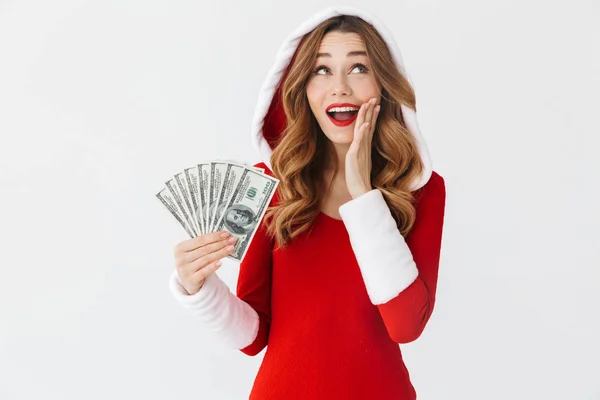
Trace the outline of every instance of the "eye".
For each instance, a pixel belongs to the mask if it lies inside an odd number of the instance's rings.
[[[354,70],[354,69],[359,67],[363,68],[365,73],[368,72],[368,68],[363,64],[361,63],[358,63],[354,64],[352,69]]]
[[[329,70],[329,68],[323,65],[320,65],[313,70],[313,74],[318,75],[324,75],[319,73],[322,69]],[[363,64],[361,63],[357,63],[352,66],[352,70],[353,70],[359,67],[363,69],[364,71],[364,73],[366,73],[370,70]]]
[[[325,69],[329,69],[326,66],[322,65],[319,66],[313,70],[313,74],[318,75],[322,75],[318,73],[320,70]]]

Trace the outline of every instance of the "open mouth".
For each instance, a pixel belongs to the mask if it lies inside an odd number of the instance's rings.
[[[345,121],[351,118],[356,115],[359,111],[355,111],[335,112],[331,112],[331,111],[326,113],[332,118],[338,121]]]
[[[354,122],[358,114],[358,110],[354,111],[348,111],[334,112],[328,111],[327,114],[332,123],[337,126],[345,126],[349,125]]]

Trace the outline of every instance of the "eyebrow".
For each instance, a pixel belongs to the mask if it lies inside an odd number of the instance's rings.
[[[359,56],[367,56],[367,55],[366,51],[352,51],[348,53],[346,57]],[[331,54],[329,53],[318,53],[317,56],[317,58],[322,57],[331,57]]]

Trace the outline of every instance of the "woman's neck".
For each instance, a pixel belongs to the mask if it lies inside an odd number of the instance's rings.
[[[333,173],[336,179],[338,178],[345,179],[345,161],[347,152],[351,144],[336,144],[329,141],[327,163],[326,161],[325,170],[328,173]]]

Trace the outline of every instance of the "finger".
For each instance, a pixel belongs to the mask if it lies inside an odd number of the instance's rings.
[[[206,267],[202,268],[191,275],[192,276],[194,281],[200,281],[207,278],[209,275],[213,273],[220,268],[222,264],[222,260],[217,260],[206,266]]]
[[[235,243],[235,239],[238,239],[234,236],[223,239],[217,242],[205,245],[186,253],[185,254],[185,261],[189,263],[193,262],[202,257],[209,254]]]
[[[355,122],[356,125],[355,126],[359,128],[357,129],[361,129],[361,127],[365,120],[364,115],[365,117],[365,111],[368,104],[369,103],[363,103],[360,108],[358,114],[357,118]]]
[[[234,245],[229,246],[201,257],[193,262],[189,264],[188,273],[193,273],[196,271],[201,269],[219,259],[229,256],[234,250]]]
[[[369,124],[370,123],[364,122],[360,127],[354,136],[353,141],[354,144],[355,142],[354,150],[355,148],[358,152],[358,148],[361,146],[361,142],[364,136],[364,133],[368,130]]]
[[[371,122],[373,126],[374,126],[381,109],[381,105],[376,105],[374,109],[373,116],[373,118]]]
[[[368,103],[367,110],[366,108],[365,122],[370,122],[372,119],[373,110],[374,108],[373,99],[371,99]]]
[[[380,113],[381,106],[380,105],[376,105],[374,109],[370,125],[372,128],[370,133],[373,134],[375,129],[375,127],[379,113]]]
[[[180,243],[177,247],[178,250],[184,252],[188,252],[211,243],[213,243],[223,239],[221,235],[225,231],[220,231],[216,232],[213,232],[199,236],[195,238],[189,239],[185,241]]]
[[[368,135],[371,127],[371,123],[367,122],[364,125],[363,132],[361,134],[361,140],[364,136]]]

